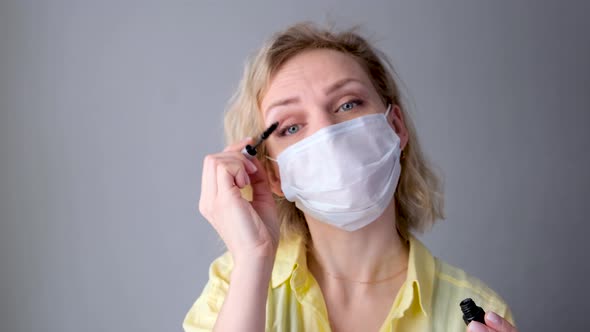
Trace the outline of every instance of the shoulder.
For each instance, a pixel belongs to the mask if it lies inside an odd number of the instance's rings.
[[[492,311],[514,323],[511,310],[503,298],[483,281],[467,273],[463,270],[439,259],[435,257],[435,267],[433,301],[434,313],[445,307],[456,308],[460,313],[459,303],[466,298],[472,298],[478,306],[482,307],[486,312]]]

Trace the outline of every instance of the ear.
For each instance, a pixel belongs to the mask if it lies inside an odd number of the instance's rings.
[[[395,104],[392,106],[392,110],[389,115],[388,119],[393,126],[394,130],[400,139],[400,148],[403,150],[408,143],[409,135],[403,116],[400,106]]]
[[[270,186],[271,191],[276,195],[282,197],[284,197],[284,193],[282,191],[281,186],[280,175],[278,167],[275,162],[269,160],[265,163],[268,165],[267,170],[268,181]]]

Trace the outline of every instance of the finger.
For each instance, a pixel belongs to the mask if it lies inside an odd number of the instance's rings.
[[[235,161],[219,161],[217,164],[217,191],[220,195],[223,192],[229,191],[236,190],[236,187],[241,188],[245,187],[246,185],[250,184],[250,180],[247,173],[243,163],[233,160]],[[239,189],[236,193],[239,194]]]
[[[204,159],[203,163],[203,167],[201,183],[201,194],[199,203],[201,211],[209,205],[209,201],[213,199],[217,194],[217,180],[215,158],[213,155],[207,155]]]
[[[242,188],[249,184],[250,180],[246,173],[256,172],[257,168],[252,161],[249,160],[239,152],[232,151],[230,152],[223,152],[213,155],[209,155],[204,158],[201,185],[201,195],[199,203],[199,211],[205,216],[209,215],[212,201],[214,201],[218,193],[219,185],[218,180],[226,178],[224,188],[226,189],[235,185]],[[219,165],[233,165],[231,173],[232,179],[218,176]],[[241,173],[239,170],[240,164],[246,171]]]
[[[493,312],[487,312],[485,315],[486,326],[487,325],[495,330],[499,332],[517,332],[516,328],[512,325],[506,320],[497,314]]]
[[[487,326],[476,321],[471,321],[467,327],[467,332],[498,332],[488,327]]]
[[[223,152],[234,151],[240,152],[247,144],[253,143],[253,139],[251,137],[247,137],[239,141],[229,145],[223,150]]]
[[[209,155],[204,158],[201,186],[202,190],[201,195],[208,193],[209,197],[215,197],[217,194],[218,183],[217,185],[217,164],[224,162],[229,163],[237,160],[242,162],[248,173],[252,173],[257,171],[257,168],[254,163],[240,153],[234,152],[224,152],[213,155]]]
[[[233,151],[229,151],[225,152],[222,152],[215,157],[221,160],[237,160],[241,161],[244,165],[248,174],[250,174],[256,172],[258,168],[254,163],[253,161],[254,159],[251,160],[245,156],[240,152]]]
[[[252,173],[256,172],[256,166],[252,163],[250,158],[248,158],[241,153],[245,146],[254,142],[253,138],[247,137],[240,141],[230,145],[225,148],[223,152],[225,154],[230,152],[235,154],[237,151],[242,158],[241,159],[248,165],[247,167],[248,173]]]

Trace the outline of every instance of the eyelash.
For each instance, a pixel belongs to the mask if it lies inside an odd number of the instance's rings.
[[[347,101],[340,105],[335,112],[335,113],[339,112],[343,105],[351,103],[352,104],[356,104],[354,108],[364,105],[364,101],[360,99],[353,99],[348,101]],[[277,132],[279,137],[290,136],[286,134],[286,133],[288,129],[299,124],[290,124],[283,127]]]
[[[354,100],[350,100],[346,102],[345,102],[338,107],[338,110],[340,110],[344,104],[356,104],[356,106],[355,107],[364,105],[363,104],[363,100],[359,99],[352,99]]]

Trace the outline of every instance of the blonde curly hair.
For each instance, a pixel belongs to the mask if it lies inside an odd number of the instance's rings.
[[[444,219],[442,184],[421,150],[415,128],[404,106],[397,83],[394,78],[395,71],[383,53],[373,47],[353,29],[337,32],[331,29],[321,28],[311,23],[298,23],[274,35],[245,66],[244,73],[237,90],[229,102],[224,120],[226,143],[231,144],[264,130],[264,126],[260,103],[273,76],[284,63],[296,55],[306,50],[323,49],[335,50],[349,55],[363,67],[384,104],[390,103],[400,107],[409,136],[407,144],[404,149],[401,162],[401,176],[395,193],[396,215],[396,228],[405,239],[410,231],[422,232],[431,227],[437,219]],[[292,203],[279,196],[275,196],[278,212],[282,222],[281,232],[283,236],[295,233],[302,235],[307,243],[310,239],[309,232],[303,213]],[[265,157],[267,153],[263,146],[257,156],[267,172],[273,172],[273,168]]]

